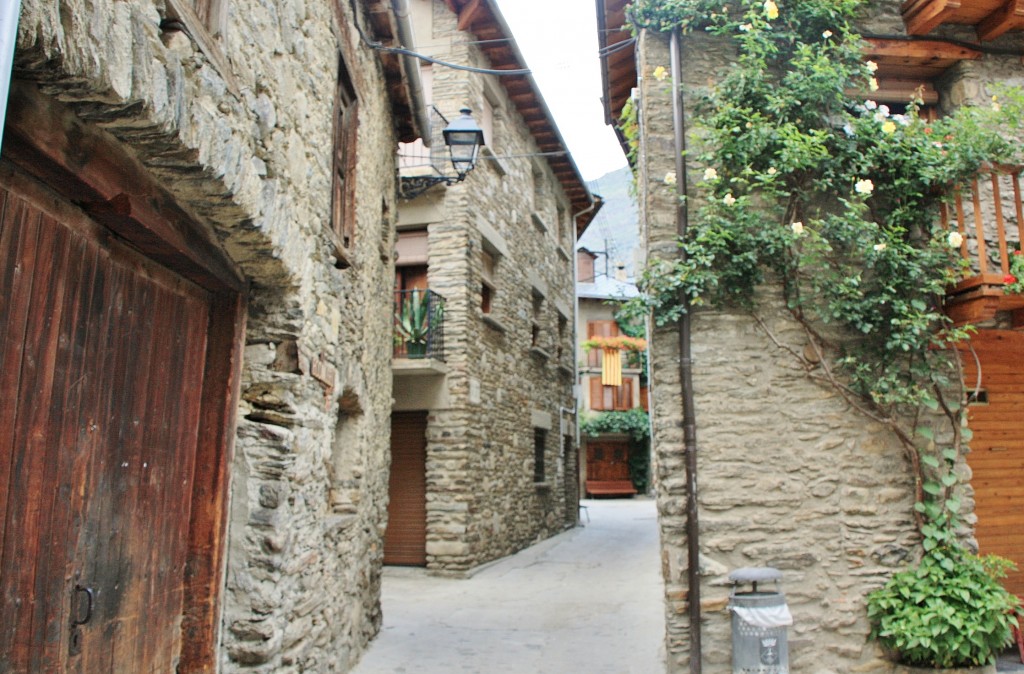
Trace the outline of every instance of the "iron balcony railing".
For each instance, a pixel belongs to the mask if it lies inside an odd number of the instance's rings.
[[[433,291],[424,289],[395,291],[394,310],[394,351],[392,355],[396,358],[445,360],[444,347],[444,298]]]

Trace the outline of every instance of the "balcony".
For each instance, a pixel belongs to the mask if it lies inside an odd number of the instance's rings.
[[[434,291],[413,289],[394,292],[394,332],[393,369],[394,373],[417,374],[441,374],[446,372],[444,346],[444,299]]]
[[[998,312],[1011,312],[1014,328],[1024,327],[1024,295],[1004,293],[1004,277],[1009,273],[1010,257],[1019,248],[1024,232],[1024,209],[1022,203],[1020,176],[1023,167],[987,165],[972,182],[969,189],[955,195],[951,203],[941,205],[942,224],[949,230],[955,225],[963,238],[961,253],[970,266],[969,276],[949,290],[945,301],[947,312],[956,324],[982,324],[995,318]]]

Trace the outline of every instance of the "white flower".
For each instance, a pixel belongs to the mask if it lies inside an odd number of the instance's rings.
[[[731,206],[736,203],[737,199],[730,193],[723,197],[723,203],[727,206]]]
[[[769,167],[766,172],[769,175],[774,175],[777,173],[777,169],[774,167]]]
[[[886,105],[883,104],[878,107],[878,114],[885,118],[890,116],[890,108]]]
[[[873,100],[869,100],[865,101],[864,106],[867,110],[873,110],[877,108],[878,106],[877,102]]]
[[[752,30],[753,28],[752,24],[748,23],[746,23],[739,26],[739,30],[743,32],[748,32]]]
[[[666,173],[663,182],[667,185],[675,185],[677,181],[677,177],[675,171],[670,171]]]
[[[877,71],[878,69],[878,64],[875,62],[870,60],[866,62],[866,65],[869,71],[873,73]]]
[[[869,81],[869,90],[872,92],[878,91],[879,87],[878,82],[876,78],[872,77]]]
[[[887,248],[887,244],[883,242],[881,243],[875,244],[873,247],[874,251],[878,252],[883,251]]]
[[[830,38],[833,34],[834,33],[830,30],[825,30],[822,34],[822,38],[826,39]]]
[[[712,167],[709,167],[705,169],[703,176],[704,181],[713,181],[718,179],[718,174],[716,169]]]
[[[874,187],[873,182],[869,179],[864,179],[857,181],[854,188],[855,192],[864,195],[870,195],[873,191]]]
[[[953,231],[949,233],[947,241],[950,247],[957,248],[962,245],[964,240],[962,235],[957,231]]]
[[[804,224],[800,221],[796,221],[791,224],[791,229],[794,235],[801,236],[804,232]]]

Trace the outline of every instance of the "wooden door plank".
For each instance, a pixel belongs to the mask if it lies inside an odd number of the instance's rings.
[[[220,618],[220,595],[223,584],[222,573],[226,551],[229,481],[240,389],[242,354],[247,317],[245,295],[215,295],[208,313],[207,342],[198,437],[197,461],[194,472],[187,562],[186,597],[182,628],[183,641],[179,670],[189,672],[215,672]]]
[[[0,428],[14,430],[19,410],[19,388],[36,254],[39,218],[30,219],[23,206],[5,202],[3,214],[4,227],[0,240],[0,392],[7,402],[0,406]],[[12,481],[15,446],[15,434],[11,432],[0,433],[0,538],[0,570],[6,568],[5,560],[8,499],[18,486]],[[13,583],[4,583],[0,597],[0,665],[5,665],[13,655],[16,596]],[[6,198],[7,191],[0,190]]]
[[[82,308],[88,308],[92,286],[93,264],[88,243],[48,216],[43,217],[45,225],[62,229],[70,244],[69,254],[64,261],[53,259],[47,261],[59,269],[66,280],[66,291],[54,299],[62,304],[52,401],[49,408],[46,433],[47,461],[54,469],[43,478],[50,486],[49,491],[39,496],[48,502],[48,520],[43,524],[45,555],[40,561],[36,584],[39,611],[35,619],[37,633],[42,630],[41,646],[35,649],[47,654],[47,660],[41,665],[55,669],[65,658],[68,651],[69,625],[73,599],[70,582],[70,553],[67,543],[73,482],[72,473],[76,449],[82,388],[81,383],[86,375],[86,366],[81,350],[87,338],[90,316]]]
[[[56,647],[51,641],[60,634],[50,634],[47,628],[47,611],[49,604],[42,571],[43,559],[47,556],[48,528],[53,504],[50,498],[55,480],[55,464],[49,426],[49,414],[54,395],[61,315],[66,278],[62,272],[67,261],[69,244],[67,232],[40,217],[38,242],[31,298],[32,304],[24,337],[26,348],[17,394],[21,411],[13,429],[15,458],[11,477],[13,498],[8,500],[7,525],[11,530],[5,538],[4,562],[0,574],[8,587],[13,587],[21,604],[15,626],[15,662],[20,661],[30,671],[56,671]],[[35,212],[25,204],[26,212]]]

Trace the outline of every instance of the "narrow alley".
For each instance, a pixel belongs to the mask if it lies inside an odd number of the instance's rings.
[[[590,674],[649,674],[664,671],[662,638],[664,632],[655,501],[640,497],[632,500],[583,501],[582,525],[484,568],[466,580],[431,576],[420,569],[385,567],[383,590],[383,629],[355,670],[355,674],[440,674],[457,673],[520,674],[524,672],[551,674],[584,671]]]

